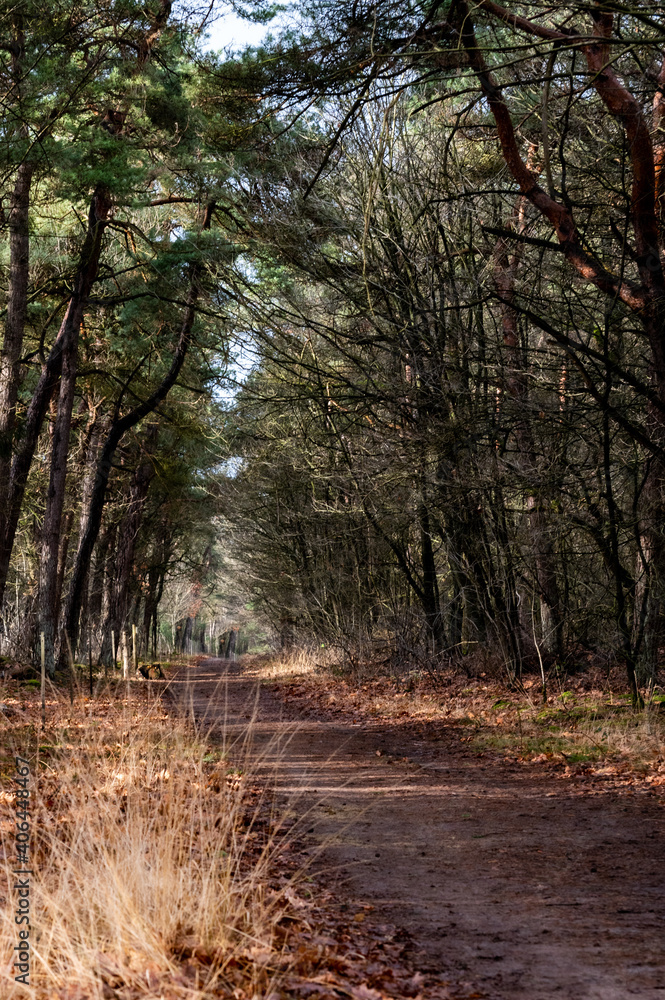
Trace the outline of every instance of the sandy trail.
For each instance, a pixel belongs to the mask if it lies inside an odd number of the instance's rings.
[[[665,999],[665,921],[663,809],[651,795],[596,788],[477,756],[460,747],[459,738],[438,721],[415,731],[413,725],[332,722],[288,712],[274,695],[242,676],[239,666],[210,658],[173,685],[174,696],[191,701],[196,715],[232,739],[243,739],[253,712],[252,751],[264,770],[276,767],[278,794],[298,798],[297,810],[309,809],[312,820],[306,827],[313,852],[326,843],[316,867],[327,869],[340,894],[375,905],[374,917],[405,928],[419,947],[419,967],[468,986],[490,1000],[621,1000],[634,995],[647,1000]]]

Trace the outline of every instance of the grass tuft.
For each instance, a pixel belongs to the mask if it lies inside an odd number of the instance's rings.
[[[138,698],[106,696],[90,701],[78,698],[73,707],[50,691],[47,730],[41,734],[36,723],[39,706],[3,694],[10,724],[3,735],[3,790],[0,817],[4,845],[3,905],[0,926],[0,995],[8,999],[21,996],[105,1000],[110,997],[266,996],[270,991],[276,954],[273,946],[275,925],[283,910],[283,901],[266,887],[273,842],[260,842],[254,829],[252,793],[246,773],[203,739],[190,720],[174,718],[144,687]],[[31,812],[33,871],[31,900],[33,957],[30,990],[14,982],[9,956],[17,941],[10,870],[13,866],[14,801],[9,781],[15,752],[33,761]]]

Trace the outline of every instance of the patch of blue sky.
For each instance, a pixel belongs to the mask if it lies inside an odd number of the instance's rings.
[[[259,361],[259,353],[251,342],[238,340],[233,348],[231,360],[226,370],[224,383],[214,389],[214,398],[216,402],[228,405],[232,405],[239,390]]]
[[[220,0],[197,0],[193,3],[189,0],[176,0],[174,7],[174,15],[188,24],[189,28],[199,35],[204,50],[213,51],[228,50],[239,51],[248,46],[258,46],[271,30],[271,25],[277,24],[279,16],[269,24],[261,24],[245,19],[234,11],[231,3]],[[249,1],[245,6],[250,10],[253,5]]]
[[[217,466],[215,470],[217,473],[232,479],[236,477],[242,470],[245,460],[242,456],[230,456]]]
[[[208,37],[204,45],[206,49],[216,51],[229,48],[235,51],[241,50],[247,46],[258,46],[270,31],[269,25],[256,23],[245,20],[232,12],[228,12],[212,22],[207,29],[206,33]]]

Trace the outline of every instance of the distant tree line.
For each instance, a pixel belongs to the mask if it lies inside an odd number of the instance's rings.
[[[213,429],[219,407],[213,395],[224,382],[229,344],[222,273],[235,248],[231,161],[260,124],[248,104],[219,90],[206,94],[207,62],[199,44],[204,12],[181,5],[175,13],[169,0],[145,3],[19,2],[0,6],[3,276],[5,303],[0,390],[0,594],[2,645],[25,657],[35,652],[43,633],[49,672],[93,639],[97,654],[108,663],[123,634],[136,625],[146,647],[155,646],[160,603],[167,578],[179,572],[198,584],[215,569],[213,510],[204,482],[220,456]]]
[[[318,0],[297,11],[296,26],[239,56],[204,54],[198,32],[207,12],[155,3],[33,5],[29,0],[1,11],[3,276],[6,302],[0,393],[0,594],[4,642],[33,649],[43,631],[51,670],[91,632],[105,661],[118,634],[135,623],[154,646],[169,585],[184,577],[193,598],[177,620],[195,619],[200,595],[222,571],[268,621],[284,646],[305,639],[433,667],[481,650],[516,676],[529,664],[570,664],[589,652],[623,664],[636,702],[642,685],[655,684],[665,645],[665,96],[665,28],[649,3],[500,6],[492,0],[358,3]],[[267,19],[272,11],[257,3],[251,16]],[[250,369],[238,376],[238,344]]]
[[[564,663],[591,651],[624,663],[635,700],[639,684],[656,683],[663,650],[665,335],[665,74],[663,25],[647,4],[502,8],[493,2],[342,5],[325,1],[308,6],[303,37],[274,45],[270,64],[260,52],[252,70],[273,98],[300,113],[307,98],[319,113],[253,186],[257,246],[252,274],[238,270],[235,285],[244,298],[247,332],[260,358],[229,415],[229,434],[242,461],[224,486],[226,517],[235,525],[249,580],[279,627],[350,646],[385,646],[397,662],[410,654],[441,662],[474,648],[494,651],[512,674],[539,660]]]

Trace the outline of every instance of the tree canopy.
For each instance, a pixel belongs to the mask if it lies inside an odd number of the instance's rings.
[[[193,603],[179,624],[207,615],[223,631],[251,612],[287,644],[297,637],[384,652],[389,662],[438,664],[485,649],[514,676],[528,663],[562,667],[589,653],[622,660],[635,701],[642,685],[656,683],[664,637],[665,191],[665,28],[650,4],[577,4],[335,3],[291,7],[289,24],[244,53],[207,53],[200,38],[206,14],[164,3],[4,7],[1,20],[5,327],[0,394],[0,577],[5,641],[30,644],[44,631],[51,666],[90,633],[103,657],[133,622],[156,642],[162,597],[185,573]],[[202,612],[197,595],[221,575],[235,599]],[[268,22],[277,9],[257,4],[242,13]]]

